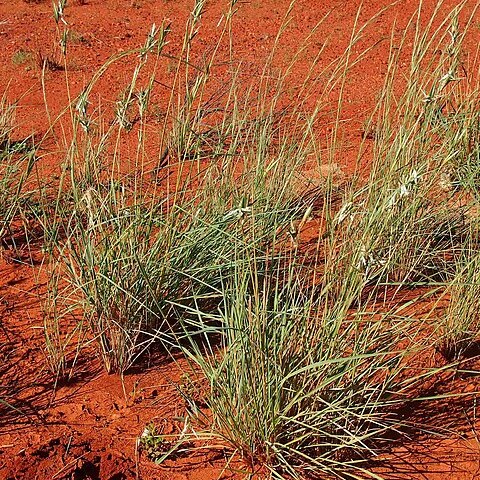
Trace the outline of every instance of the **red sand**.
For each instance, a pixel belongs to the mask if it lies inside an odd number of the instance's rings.
[[[157,466],[136,453],[136,440],[150,420],[174,426],[173,418],[182,414],[182,403],[173,385],[179,378],[179,368],[169,360],[154,357],[148,367],[120,378],[106,375],[97,359],[80,364],[71,383],[53,390],[54,379],[45,364],[40,297],[45,290],[45,280],[38,265],[13,263],[6,252],[0,262],[0,394],[14,409],[0,405],[0,479],[124,479],[207,480],[245,477],[226,468],[229,453],[217,449],[194,451],[186,457]],[[174,53],[178,47],[192,2],[183,0],[78,0],[67,6],[66,19],[77,36],[69,51],[69,80],[72,96],[80,91],[93,74],[112,54],[142,45],[151,25],[167,18],[172,22],[172,34],[167,51]],[[50,1],[14,0],[0,3],[0,93],[7,92],[8,99],[19,103],[17,118],[20,125],[15,135],[44,134],[48,126],[38,60],[53,55],[55,28]],[[480,444],[475,434],[476,418],[472,413],[472,398],[459,405],[445,403],[435,412],[429,412],[438,424],[463,416],[464,436],[411,442],[397,448],[386,467],[379,467],[387,479],[480,479]],[[347,86],[345,118],[350,120],[345,144],[354,151],[362,136],[362,125],[381,86],[386,67],[390,33],[396,20],[396,32],[400,34],[418,3],[414,1],[401,1],[377,17],[368,29],[358,49],[377,44],[364,62],[356,68]],[[359,1],[299,0],[293,10],[292,21],[283,41],[285,61],[310,29],[331,8],[331,18],[322,25],[314,42],[294,73],[301,77],[316,52],[320,39],[330,38],[323,57],[327,63],[342,52],[348,43]],[[260,68],[274,39],[290,0],[253,0],[240,4],[234,23],[234,45],[237,57],[242,59],[245,73],[251,75]],[[68,104],[64,71],[48,71],[45,79],[47,103],[53,117]],[[199,42],[206,47],[214,42],[218,33],[217,23],[227,2],[210,1],[201,27]],[[101,85],[106,96],[127,84],[132,68],[122,63],[109,71]],[[368,20],[390,1],[366,1],[359,19]],[[479,18],[467,43],[467,50],[474,54],[480,39]],[[458,381],[458,390],[478,390],[478,382],[471,378]],[[45,171],[56,173],[55,155],[44,158]],[[432,9],[433,1],[425,2],[426,19]],[[19,62],[19,51],[27,52],[28,60]],[[41,260],[40,250],[32,252],[33,258]],[[447,1],[445,11],[459,2]],[[467,11],[475,6],[475,0],[467,3]],[[345,155],[346,168],[351,158]]]

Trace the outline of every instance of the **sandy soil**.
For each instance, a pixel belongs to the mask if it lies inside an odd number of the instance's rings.
[[[163,422],[173,433],[177,427],[174,418],[182,415],[183,404],[174,385],[179,381],[180,369],[171,359],[155,356],[122,378],[105,374],[98,359],[94,357],[78,366],[71,382],[54,388],[55,380],[46,366],[43,343],[41,297],[45,290],[45,279],[41,269],[42,256],[36,241],[22,263],[11,259],[6,250],[0,259],[0,395],[9,405],[0,405],[0,479],[91,479],[114,480],[137,478],[167,480],[207,480],[245,477],[236,461],[227,468],[230,452],[221,449],[193,450],[188,454],[157,467],[137,452],[137,438],[150,421]],[[55,30],[51,2],[39,0],[12,0],[0,2],[0,94],[5,91],[10,101],[18,101],[18,139],[33,133],[41,137],[48,129],[47,103],[50,116],[54,118],[83,87],[97,69],[113,54],[142,45],[152,23],[160,24],[167,17],[172,23],[172,34],[168,50],[173,54],[179,47],[183,30],[192,2],[184,0],[71,0],[66,11],[66,18],[75,36],[69,51],[68,92],[63,71],[46,71],[43,85],[39,59],[54,56]],[[388,479],[480,479],[480,444],[476,435],[475,401],[469,397],[456,403],[447,401],[425,413],[437,424],[462,425],[461,432],[456,429],[449,438],[405,439],[377,468]],[[390,33],[400,34],[417,5],[416,1],[404,0],[380,14],[368,28],[358,49],[375,44],[367,60],[357,66],[346,88],[344,115],[349,124],[345,139],[345,156],[343,168],[348,169],[362,135],[362,125],[374,103],[385,73]],[[331,9],[330,18],[319,28],[318,39],[330,37],[324,55],[325,63],[335,58],[348,44],[359,0],[298,0],[282,48],[285,62],[313,26]],[[234,25],[234,45],[237,56],[242,58],[244,75],[255,75],[266,58],[290,0],[253,0],[241,4]],[[218,31],[217,24],[226,3],[213,0],[209,3],[198,42],[206,46],[214,42]],[[108,71],[100,85],[106,98],[120,90],[131,74],[131,66],[123,63]],[[365,1],[360,17],[361,21],[372,17],[390,1]],[[56,175],[59,157],[46,150],[41,167],[46,174]],[[296,68],[299,77],[306,70],[320,44],[313,42]],[[466,392],[478,390],[479,386],[474,376],[456,379],[455,389]],[[477,29],[467,41],[467,50],[473,55],[480,40],[479,18]],[[426,19],[434,6],[431,0],[425,2]],[[458,2],[446,1],[445,11]],[[467,4],[467,12],[477,3],[473,0]]]

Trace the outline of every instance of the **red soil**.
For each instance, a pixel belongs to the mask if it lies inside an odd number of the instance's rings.
[[[135,441],[149,422],[166,423],[171,432],[176,428],[174,418],[183,414],[183,404],[174,386],[179,380],[179,368],[170,360],[152,357],[150,365],[121,377],[105,374],[97,358],[79,364],[72,382],[54,389],[55,380],[45,364],[40,297],[45,290],[45,279],[39,267],[41,252],[34,250],[23,263],[13,262],[6,250],[0,261],[0,396],[9,406],[0,405],[0,479],[170,479],[207,480],[244,477],[227,467],[228,452],[217,449],[194,451],[186,457],[157,466],[137,454]],[[167,50],[173,54],[178,48],[192,2],[184,0],[74,0],[66,8],[66,19],[77,36],[70,48],[68,79],[72,97],[80,91],[93,74],[112,54],[142,45],[152,23],[160,24],[167,17],[172,23],[172,36]],[[55,31],[51,2],[39,0],[13,0],[0,3],[0,92],[6,91],[9,100],[18,102],[19,139],[33,132],[42,136],[48,127],[38,57],[54,57]],[[473,399],[444,403],[432,412],[425,412],[438,424],[465,425],[461,439],[454,431],[451,438],[408,441],[394,451],[386,465],[377,467],[388,479],[480,479],[480,443],[475,434],[477,423]],[[417,6],[417,1],[404,0],[380,14],[368,28],[356,51],[376,43],[367,59],[357,66],[346,88],[344,116],[349,123],[346,139],[345,167],[349,167],[362,135],[362,123],[372,107],[383,80],[388,56],[389,37],[395,21],[395,33],[400,34]],[[330,38],[323,57],[326,63],[342,53],[348,43],[359,4],[359,0],[298,0],[292,14],[292,21],[282,43],[282,56],[286,62],[308,32],[328,10],[332,10],[329,20],[324,23],[294,72],[300,79],[323,39]],[[254,75],[261,67],[272,44],[290,0],[255,0],[240,4],[234,23],[234,46],[237,57],[242,59],[245,75]],[[69,103],[63,71],[46,71],[46,99],[52,118]],[[199,42],[206,47],[214,42],[218,33],[217,25],[227,2],[210,1],[201,28]],[[107,98],[127,84],[133,67],[125,63],[116,66],[108,72],[100,87]],[[364,21],[372,17],[390,1],[365,1],[359,19]],[[478,390],[478,382],[473,378],[457,379],[456,388],[460,391]],[[480,39],[478,20],[467,43],[467,51],[473,55]],[[46,155],[43,165],[46,173],[54,175],[59,164],[54,155]],[[427,0],[424,6],[427,19],[434,2]],[[459,2],[448,0],[442,8],[446,11]],[[476,0],[467,3],[467,13],[475,6]],[[18,57],[21,51],[28,55],[25,62]]]

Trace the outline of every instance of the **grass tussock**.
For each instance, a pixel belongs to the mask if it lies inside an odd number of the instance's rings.
[[[370,48],[357,52],[371,21],[361,26],[358,14],[348,48],[333,62],[322,61],[323,45],[303,78],[291,89],[292,71],[316,33],[314,29],[287,65],[278,69],[275,59],[291,17],[292,3],[259,78],[245,79],[230,40],[237,4],[233,1],[219,26],[218,42],[205,53],[195,42],[207,3],[198,0],[186,24],[183,45],[174,57],[166,52],[172,25],[153,26],[139,49],[118,54],[108,61],[51,126],[65,133],[59,141],[65,154],[56,198],[44,199],[44,212],[38,215],[43,228],[50,291],[45,301],[45,338],[48,364],[58,379],[71,376],[84,349],[93,348],[109,373],[124,373],[152,347],[184,356],[206,383],[202,406],[183,391],[188,419],[180,439],[168,441],[169,454],[183,443],[215,437],[245,461],[247,472],[264,471],[273,478],[304,478],[321,475],[377,478],[365,461],[379,453],[398,432],[431,429],[402,416],[398,409],[437,398],[435,394],[424,395],[424,385],[449,369],[443,365],[423,365],[422,358],[435,344],[449,361],[458,363],[478,340],[478,270],[479,78],[461,53],[473,16],[461,25],[462,4],[443,17],[441,3],[427,22],[420,8],[400,38],[393,34],[384,85],[365,128],[364,143],[359,147],[358,166],[370,141],[370,166],[338,185],[332,172],[342,159],[343,97],[351,69],[368,56]],[[2,236],[17,213],[34,156],[10,141],[13,110],[3,100],[0,104],[1,195]],[[97,89],[106,71],[125,60],[132,66],[130,83],[122,86],[113,102],[98,100]],[[432,340],[432,318],[416,315],[412,305],[440,290],[449,303]],[[66,2],[55,4],[55,19],[62,52],[58,52],[68,75],[68,34],[62,22]],[[157,77],[166,65],[171,95],[165,100],[156,90],[165,86]],[[404,291],[422,288],[406,305],[395,303]],[[412,46],[407,68],[400,68],[409,42]],[[148,438],[149,455],[158,442]],[[21,178],[14,189],[12,178]]]
[[[22,212],[22,208],[27,202],[32,193],[32,187],[27,183],[33,171],[36,159],[36,148],[31,138],[19,140],[14,140],[15,114],[15,105],[9,104],[5,95],[0,100],[0,238],[5,248],[7,237],[12,241],[13,237],[12,222]]]

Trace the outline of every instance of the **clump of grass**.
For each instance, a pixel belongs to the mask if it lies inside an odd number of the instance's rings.
[[[388,73],[378,106],[371,123],[379,126],[374,142],[372,169],[364,186],[355,185],[346,195],[343,206],[331,219],[331,242],[329,248],[345,258],[342,264],[347,271],[357,271],[358,281],[367,284],[378,280],[400,284],[446,280],[453,275],[452,259],[468,237],[469,220],[465,213],[471,208],[465,198],[457,195],[453,185],[445,184],[446,174],[456,162],[474,158],[470,140],[477,115],[478,91],[462,83],[461,45],[464,35],[458,28],[458,10],[454,9],[435,31],[431,23],[422,31],[416,31],[409,76],[403,86],[397,86],[398,60],[405,37],[400,41],[400,48],[392,50]],[[431,51],[443,51],[442,55],[433,61]],[[398,88],[405,92],[396,100]],[[345,273],[339,273],[334,262],[336,272],[342,277]]]
[[[231,243],[235,240],[262,247],[276,234],[277,223],[267,218],[275,215],[290,218],[293,214],[293,208],[275,212],[265,211],[259,204],[256,216],[247,207],[219,212],[213,206],[213,199],[201,202],[198,196],[190,199],[178,194],[177,198],[168,197],[159,202],[130,189],[129,185],[114,178],[104,187],[88,187],[75,203],[76,207],[63,226],[65,236],[57,247],[61,268],[69,285],[67,298],[81,310],[92,337],[97,341],[106,368],[109,372],[126,370],[139,353],[155,339],[168,344],[168,335],[178,320],[172,302],[189,304],[194,290],[197,296],[218,296],[216,286],[223,276],[228,276],[231,269],[232,255]],[[257,229],[258,238],[254,242],[251,231]],[[252,223],[251,218],[259,219]]]
[[[71,203],[67,210],[62,200],[54,216],[58,224],[49,226],[59,267],[68,285],[67,289],[58,292],[71,307],[66,310],[79,310],[108,372],[123,372],[154,340],[168,346],[176,338],[171,336],[179,326],[175,303],[184,307],[200,297],[214,305],[222,295],[217,286],[231,275],[234,255],[246,248],[268,249],[274,238],[284,237],[291,220],[309,208],[293,185],[295,174],[312,148],[312,136],[308,125],[302,128],[302,111],[295,112],[296,125],[287,135],[277,119],[277,96],[269,105],[266,101],[260,114],[252,108],[243,112],[239,86],[233,84],[230,92],[216,108],[217,120],[214,129],[219,138],[228,139],[214,146],[206,159],[204,141],[189,142],[189,155],[169,153],[168,165],[162,165],[164,174],[172,167],[176,170],[173,179],[150,181],[149,161],[144,156],[143,146],[146,139],[146,118],[154,82],[153,74],[140,86],[149,55],[159,62],[170,27],[165,23],[160,29],[153,27],[144,46],[134,52],[139,57],[132,79],[115,108],[115,119],[105,132],[99,127],[102,123],[89,108],[89,93],[100,76],[100,71],[76,101],[74,116],[76,136],[69,149],[68,172],[59,189],[71,188]],[[207,85],[212,79],[210,69],[214,62],[213,56],[202,74],[196,73],[197,89],[189,90],[187,103],[183,111],[199,108]],[[134,128],[137,132],[136,158],[123,160],[120,147],[123,136],[132,134]],[[187,30],[187,44],[202,13],[203,2],[199,2]],[[162,138],[177,138],[178,124],[175,120],[170,124],[165,122]],[[138,121],[133,124],[130,117],[134,108],[138,109]],[[190,64],[188,56],[179,60],[179,65]],[[235,241],[238,245],[237,252],[231,247]],[[176,152],[184,151],[177,143]],[[135,174],[129,173],[133,162]],[[162,170],[156,166],[156,177]]]
[[[116,122],[106,131],[93,129],[94,119],[89,111],[88,93],[95,81],[76,100],[76,111],[72,108],[75,136],[68,152],[64,173],[60,181],[58,196],[51,218],[45,217],[44,224],[50,251],[57,257],[50,267],[52,280],[46,318],[45,331],[51,367],[61,377],[64,367],[68,341],[82,325],[99,347],[99,352],[109,372],[126,370],[137,352],[135,339],[153,322],[147,320],[157,315],[159,308],[152,293],[163,287],[152,287],[152,278],[161,277],[161,265],[151,271],[159,256],[160,241],[155,242],[153,230],[159,226],[159,213],[156,209],[162,202],[149,205],[146,197],[117,169],[118,163],[107,162],[108,148],[117,141]],[[68,332],[68,312],[80,312],[78,319],[69,333],[60,335],[59,331]],[[148,45],[147,51],[139,50],[141,66],[149,51],[155,47],[157,39],[151,39],[154,45]]]
[[[416,352],[416,347],[406,339],[417,327],[412,320],[385,313],[378,318],[362,309],[352,312],[345,303],[330,304],[325,296],[319,298],[309,287],[310,277],[301,265],[284,267],[274,259],[252,257],[245,264],[240,258],[235,274],[223,284],[223,302],[219,313],[214,316],[217,327],[205,332],[206,316],[213,316],[197,309],[185,329],[190,332],[196,327],[203,331],[203,342],[194,341],[183,350],[203,371],[210,384],[206,402],[212,415],[210,422],[200,415],[199,420],[224,441],[255,471],[264,467],[276,478],[300,478],[304,475],[329,474],[340,476],[349,472],[354,476],[365,472],[361,459],[368,457],[374,449],[375,442],[384,440],[391,429],[402,429],[402,421],[394,415],[394,407],[404,402],[421,380],[408,371],[409,360]],[[345,281],[341,299],[351,298],[350,285]],[[219,343],[215,342],[216,335],[220,335]],[[269,265],[260,268],[262,261]]]
[[[18,213],[20,208],[25,202],[29,195],[25,188],[35,163],[35,157],[36,149],[30,138],[18,141],[12,139],[12,135],[15,123],[15,106],[8,103],[6,96],[4,94],[0,100],[0,238],[4,238],[7,234],[11,234],[10,228],[13,220]]]
[[[246,252],[236,258],[235,273],[221,282],[222,300],[217,314],[203,309],[200,303],[186,309],[185,335],[192,342],[182,350],[204,373],[211,385],[206,400],[212,415],[198,418],[247,462],[252,471],[268,470],[273,478],[302,478],[319,474],[360,478],[364,475],[376,476],[361,462],[377,452],[376,448],[394,431],[422,428],[396,416],[394,408],[407,400],[421,400],[421,383],[438,372],[434,367],[415,374],[415,356],[425,347],[418,334],[423,329],[421,320],[403,317],[390,309],[378,293],[380,287],[395,286],[399,289],[415,283],[437,285],[454,274],[451,262],[466,246],[470,224],[465,212],[471,207],[438,186],[442,173],[454,156],[468,154],[466,143],[457,140],[470,129],[470,119],[475,116],[474,102],[468,101],[454,77],[459,67],[460,35],[456,29],[458,10],[454,10],[436,31],[430,21],[425,31],[416,28],[410,75],[398,100],[392,83],[397,78],[396,53],[392,53],[386,84],[378,108],[382,126],[375,140],[373,167],[363,184],[352,183],[342,207],[335,214],[325,202],[326,229],[310,270],[304,265],[297,249],[284,250],[277,244],[268,252]],[[451,48],[437,63],[430,61],[430,52],[449,38],[454,38]],[[333,191],[327,189],[324,194],[328,198]],[[445,105],[456,105],[450,112]]]

